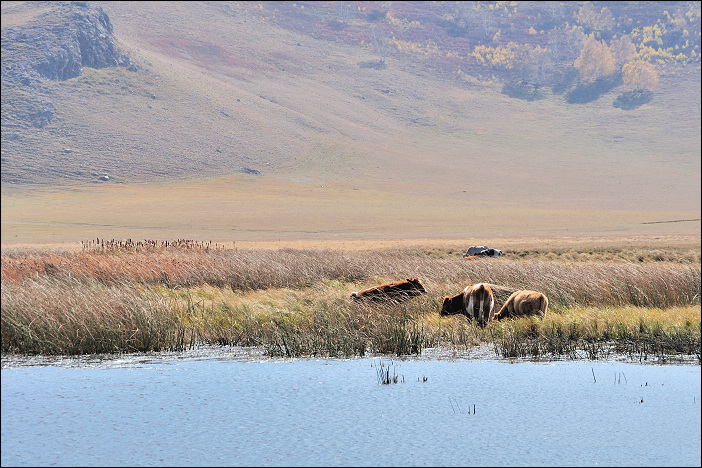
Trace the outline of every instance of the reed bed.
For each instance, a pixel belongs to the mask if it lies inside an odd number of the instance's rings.
[[[184,349],[201,343],[261,347],[271,356],[350,356],[377,353],[392,355],[418,355],[429,346],[463,349],[492,342],[498,354],[505,357],[576,356],[589,349],[586,357],[600,357],[609,352],[646,355],[683,354],[700,357],[700,263],[669,261],[574,261],[540,255],[531,261],[515,255],[491,259],[464,260],[459,256],[436,256],[420,250],[353,251],[314,249],[251,250],[210,248],[197,245],[146,249],[119,248],[65,252],[14,249],[2,252],[2,353],[79,354]],[[514,289],[535,289],[549,296],[549,313],[542,319],[524,319],[495,323],[482,330],[462,317],[438,318],[443,296],[457,294],[469,283],[488,282]],[[381,282],[418,276],[429,293],[402,303],[377,304],[350,300],[349,293]]]
[[[209,285],[244,291],[288,287],[305,287],[324,280],[340,280],[352,282],[367,282],[373,279],[393,279],[416,276],[436,288],[454,290],[461,285],[478,282],[486,282],[503,285],[516,289],[535,289],[545,293],[554,307],[570,307],[574,305],[619,306],[632,304],[647,307],[667,307],[697,303],[700,299],[700,265],[665,262],[572,262],[541,260],[481,259],[466,261],[456,257],[436,259],[412,250],[402,250],[375,252],[348,252],[332,250],[230,250],[166,249],[152,252],[138,252],[124,251],[108,254],[90,252],[72,253],[38,252],[2,254],[2,281],[20,281],[29,277],[63,277],[91,279],[107,285],[135,282],[154,285],[159,284],[172,288],[190,288]]]
[[[611,309],[581,308],[577,307],[566,314],[547,314],[543,319],[527,318],[492,324],[490,331],[496,353],[503,357],[547,358],[556,356],[581,357],[596,359],[614,354],[624,354],[643,361],[653,357],[662,362],[676,355],[693,356],[700,362],[700,308],[678,307],[663,310],[634,307]]]
[[[225,245],[210,241],[203,241],[188,239],[162,240],[149,239],[139,240],[125,239],[127,240],[113,239],[103,239],[98,238],[81,241],[82,252],[103,253],[144,252],[150,252],[166,250],[185,250],[208,251],[211,249],[216,250],[225,250]]]
[[[173,350],[182,350],[185,346],[185,328],[163,297],[148,290],[130,285],[105,285],[93,280],[88,281],[68,278],[58,280],[50,277],[28,279],[21,283],[2,283],[2,351],[29,354],[83,354]]]

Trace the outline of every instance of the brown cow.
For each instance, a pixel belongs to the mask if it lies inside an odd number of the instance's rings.
[[[485,283],[480,283],[467,286],[462,293],[452,297],[445,297],[440,314],[442,316],[462,313],[470,320],[476,320],[479,326],[483,327],[493,318],[494,308],[494,295],[489,285]]]
[[[534,315],[542,316],[546,313],[548,305],[548,300],[546,296],[540,292],[528,290],[520,290],[514,292],[507,300],[500,310],[495,314],[494,319],[499,320],[511,317],[522,317]]]
[[[371,300],[388,300],[386,299],[401,300],[427,293],[418,278],[414,278],[407,278],[407,280],[388,283],[351,293],[351,297],[355,299],[365,298]]]
[[[454,296],[446,296],[444,299],[441,311],[440,312],[440,316],[452,315],[459,314],[463,313],[463,307],[464,291]]]

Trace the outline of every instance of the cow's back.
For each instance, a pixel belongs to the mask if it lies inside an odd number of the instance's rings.
[[[489,285],[485,283],[478,283],[478,284],[467,286],[464,291],[464,313],[468,318],[476,321],[480,326],[484,326],[493,318],[494,312],[494,295]]]
[[[495,314],[495,318],[499,320],[504,318],[513,317],[522,317],[535,315],[542,316],[546,313],[548,305],[548,298],[543,294],[537,291],[527,290],[520,290],[513,293],[501,309]]]
[[[418,278],[408,278],[407,280],[388,283],[373,287],[360,291],[351,293],[351,298],[358,299],[364,298],[372,300],[401,299],[409,298],[426,293],[426,291]]]
[[[519,316],[544,315],[548,306],[548,298],[543,294],[536,291],[525,290],[520,294],[518,299],[519,301],[518,307],[515,308]]]

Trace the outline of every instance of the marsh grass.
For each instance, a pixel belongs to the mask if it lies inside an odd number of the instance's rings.
[[[459,257],[432,256],[420,250],[402,249],[379,251],[307,250],[237,250],[167,249],[150,252],[68,253],[32,251],[2,252],[2,353],[73,354],[185,349],[198,343],[262,347],[270,356],[362,356],[372,352],[388,355],[420,355],[425,348],[442,347],[465,349],[492,342],[496,352],[503,357],[535,357],[564,356],[598,358],[616,352],[644,358],[672,354],[700,355],[700,265],[676,262],[567,261],[544,256],[531,260],[505,258],[464,261]],[[494,323],[481,330],[461,316],[439,318],[443,296],[457,294],[469,283],[483,281],[517,289],[536,289],[549,296],[549,313],[542,319],[523,319]],[[404,302],[372,303],[350,300],[350,292],[379,283],[418,275],[429,293]]]
[[[563,314],[548,314],[543,318],[524,318],[491,324],[490,333],[496,353],[503,357],[519,357],[542,358],[557,356],[594,359],[606,357],[614,353],[625,354],[632,358],[647,360],[651,357],[663,360],[672,355],[695,356],[700,362],[700,307],[677,307],[662,309],[628,306],[619,308],[586,308],[576,307]]]
[[[44,277],[39,279],[31,278],[20,283],[2,283],[2,351],[29,354],[83,354],[171,350],[183,350],[186,342],[185,327],[178,319],[165,299],[152,291],[132,285],[105,285],[93,280],[85,281],[68,278],[59,279]]]

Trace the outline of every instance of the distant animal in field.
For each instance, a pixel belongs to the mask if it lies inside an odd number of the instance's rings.
[[[483,283],[466,286],[463,292],[455,296],[448,296],[444,298],[440,315],[442,316],[460,314],[464,314],[470,321],[475,320],[480,327],[484,327],[493,317],[494,311],[494,296],[492,290],[488,284]]]
[[[509,318],[530,316],[534,315],[538,316],[542,316],[546,313],[548,305],[548,300],[546,296],[540,292],[529,290],[517,290],[507,300],[500,310],[495,314],[494,319],[499,320]]]
[[[473,246],[468,249],[463,255],[463,259],[471,259],[476,258],[482,256],[494,257],[498,257],[502,254],[502,250],[490,248],[486,246]]]
[[[486,246],[473,246],[468,249],[463,255],[464,258],[467,257],[475,256],[483,254],[489,248]]]
[[[414,278],[407,278],[406,280],[387,283],[359,291],[351,293],[352,299],[366,299],[378,301],[387,300],[403,300],[427,293],[425,289],[417,277]]]

